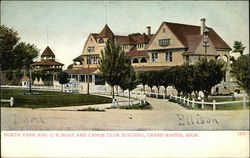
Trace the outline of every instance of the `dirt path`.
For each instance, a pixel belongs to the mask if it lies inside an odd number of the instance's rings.
[[[68,107],[57,109],[58,108],[48,109],[37,109],[11,108],[2,108],[1,113],[2,124],[1,129],[4,130],[249,130],[249,110],[229,111],[202,111],[188,110],[177,104],[168,102],[164,99],[147,98],[153,107],[153,110],[135,110],[113,109],[108,109],[104,112],[70,111],[73,108],[75,110],[83,107]],[[109,103],[104,105],[93,105],[96,106],[111,106]],[[69,110],[67,111],[61,111],[63,110]]]

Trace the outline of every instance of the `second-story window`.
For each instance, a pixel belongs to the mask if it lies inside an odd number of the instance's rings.
[[[152,62],[158,62],[158,53],[152,53]]]
[[[139,48],[139,49],[144,47],[144,44],[137,44],[137,48]]]
[[[94,52],[95,50],[93,46],[89,46],[88,49],[89,52]]]
[[[159,42],[159,46],[166,46],[170,45],[170,39],[160,39]]]
[[[167,32],[166,31],[165,27],[164,29],[163,27],[163,33]]]
[[[172,52],[166,52],[166,62],[172,62]]]
[[[129,45],[122,45],[122,49],[126,50],[129,49]]]

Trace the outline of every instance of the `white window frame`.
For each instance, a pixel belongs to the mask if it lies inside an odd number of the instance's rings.
[[[159,46],[169,46],[170,44],[170,39],[159,39]]]
[[[166,62],[172,62],[173,60],[173,53],[169,51],[170,52],[166,52]]]
[[[158,53],[152,53],[152,59],[151,57],[152,61],[153,62],[158,62]]]

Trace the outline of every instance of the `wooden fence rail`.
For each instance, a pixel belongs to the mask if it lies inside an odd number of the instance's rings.
[[[14,105],[14,97],[10,97],[10,99],[1,99],[1,102],[9,102],[10,103],[10,107],[13,107]]]
[[[211,105],[213,106],[213,110],[216,110],[216,105],[230,104],[243,103],[243,109],[246,109],[246,103],[250,101],[248,100],[246,100],[246,96],[244,94],[243,99],[244,100],[237,101],[221,102],[216,102],[214,99],[213,102],[204,102],[203,98],[201,101],[195,101],[194,99],[190,100],[184,97],[183,98],[181,97],[170,95],[170,99],[173,98],[176,100],[178,100],[178,98],[181,102],[187,106],[189,106],[191,103],[192,108],[195,108],[195,104],[199,104],[201,105],[201,109],[204,109],[205,105]]]

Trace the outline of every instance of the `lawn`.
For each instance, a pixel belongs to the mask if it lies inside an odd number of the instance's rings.
[[[8,89],[2,88],[1,91],[1,97],[4,99],[9,99],[10,97],[14,97],[14,107],[35,108],[42,108],[57,107],[70,106],[89,105],[94,104],[111,103],[113,99],[105,97],[93,95],[79,94],[72,94],[59,92],[43,91],[39,91],[43,93],[42,95],[24,95],[19,93],[24,92],[28,90],[12,89]],[[10,103],[1,103],[2,108],[3,107],[8,107]]]

